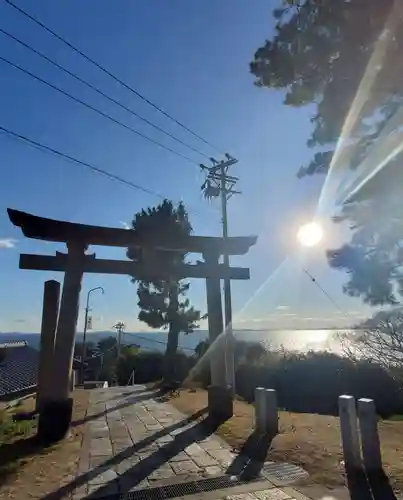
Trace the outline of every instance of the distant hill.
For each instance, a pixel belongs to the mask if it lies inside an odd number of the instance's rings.
[[[165,350],[167,338],[167,332],[126,332],[123,337],[122,342],[126,344],[134,343],[138,345],[143,349],[161,351]],[[35,349],[39,350],[40,342],[40,333],[0,332],[0,343],[14,341],[19,341],[23,340],[27,341],[29,346]],[[207,337],[207,332],[201,330],[189,335],[181,335],[180,344],[183,349],[191,354],[198,343]],[[87,342],[97,343],[102,339],[113,336],[117,336],[115,331],[95,331],[87,334]],[[83,337],[82,333],[78,333],[76,337],[76,342],[83,342]]]
[[[276,349],[282,346],[288,350],[304,351],[309,350],[328,350],[339,352],[340,344],[337,338],[337,332],[347,331],[342,329],[308,330],[253,330],[234,330],[235,336],[241,340],[261,343],[268,349]],[[167,331],[158,331],[156,332],[127,332],[123,337],[123,343],[128,344],[138,344],[142,349],[164,351],[167,340]],[[197,330],[190,335],[180,335],[179,346],[185,353],[192,354],[197,344],[208,337],[208,332],[204,330]],[[9,332],[0,334],[0,342],[26,340],[31,347],[39,349],[40,337],[39,333],[28,333]],[[87,341],[96,343],[103,338],[116,335],[115,331],[90,331],[87,336]],[[82,332],[77,334],[77,342],[82,342]]]

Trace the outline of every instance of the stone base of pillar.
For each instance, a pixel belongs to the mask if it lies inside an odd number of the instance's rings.
[[[38,423],[37,438],[43,443],[47,445],[63,440],[68,435],[72,417],[73,405],[73,398],[66,399],[68,400],[54,401],[43,401],[41,404],[41,412],[39,416]]]
[[[219,423],[223,422],[227,420],[233,416],[233,396],[231,387],[225,388],[218,386],[210,386],[208,389],[208,403],[209,417],[211,421],[215,423]]]

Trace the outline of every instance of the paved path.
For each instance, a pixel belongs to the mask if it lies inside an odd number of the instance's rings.
[[[201,424],[200,419],[190,420],[166,402],[156,399],[156,394],[147,390],[141,386],[92,390],[90,397],[86,427],[77,474],[75,481],[76,488],[72,496],[73,500],[84,498],[97,498],[118,493],[188,482],[231,473],[231,464],[240,462],[230,450],[227,444]],[[253,493],[248,492],[248,487],[243,485],[236,495],[225,497],[235,500],[281,500],[293,498],[302,499],[308,498],[289,488],[279,489],[266,480],[259,488],[259,484],[255,485]],[[211,498],[220,498],[216,495]]]

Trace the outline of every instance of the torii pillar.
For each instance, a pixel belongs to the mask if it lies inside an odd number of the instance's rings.
[[[233,401],[232,388],[227,386],[227,372],[225,350],[226,345],[223,321],[223,316],[220,277],[206,277],[206,284],[207,301],[208,319],[209,341],[211,384],[208,390],[208,401],[209,415],[212,420],[216,422],[221,422],[230,418],[233,414]],[[219,255],[212,252],[202,254],[207,265],[217,270]]]
[[[78,317],[81,286],[83,275],[86,245],[79,241],[71,241],[67,243],[68,254],[61,299],[59,317],[57,326],[52,375],[52,382],[50,388],[50,398],[43,404],[38,424],[38,434],[44,442],[55,442],[64,438],[69,430],[72,416],[73,400],[70,396],[70,383]]]

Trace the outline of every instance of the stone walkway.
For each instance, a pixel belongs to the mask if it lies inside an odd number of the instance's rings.
[[[200,480],[234,473],[230,466],[241,461],[230,450],[227,444],[200,422],[205,415],[201,412],[198,418],[191,420],[183,415],[168,403],[157,399],[155,393],[148,391],[142,386],[99,389],[91,391],[85,432],[72,500],[87,498],[95,499],[114,494]],[[251,500],[257,498],[261,500],[306,499],[303,495],[289,488],[279,489],[265,479],[253,486],[244,485],[223,497],[235,500]],[[212,498],[220,498],[216,493]]]

